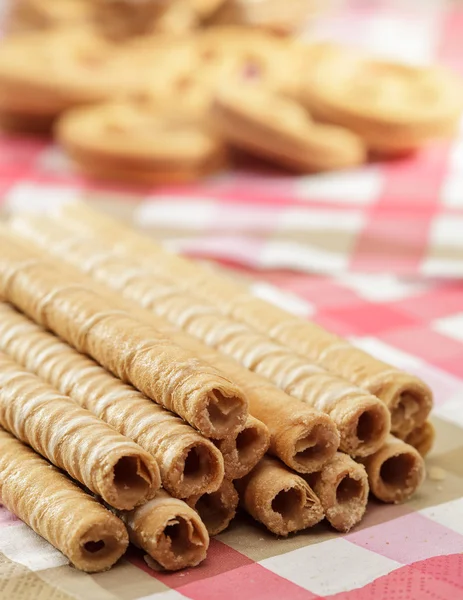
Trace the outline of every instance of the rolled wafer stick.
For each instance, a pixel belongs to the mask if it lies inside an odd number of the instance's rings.
[[[252,414],[269,428],[270,436],[270,452],[280,458],[284,463],[298,471],[306,473],[318,470],[335,452],[339,445],[339,436],[333,422],[327,415],[292,398],[258,375],[249,371],[233,360],[210,348],[196,339],[181,332],[177,332],[151,312],[142,311],[137,317],[153,325],[159,330],[168,333],[173,341],[213,364],[243,389],[249,402]],[[101,276],[99,280],[125,293],[131,291],[135,301],[140,303],[139,296],[135,289],[127,284],[135,272],[126,264],[122,265],[117,257],[111,269],[98,270]],[[45,247],[58,248],[51,240],[48,227],[38,228],[36,220],[27,219],[17,222],[18,227],[21,223],[23,235],[36,233],[35,240]],[[59,255],[78,268],[84,269],[91,263],[80,250],[59,244]],[[151,308],[158,314],[162,313],[161,303],[157,302]],[[96,262],[99,253],[93,255]],[[97,278],[97,272],[93,270],[93,276]],[[91,251],[95,253],[95,246]]]
[[[217,446],[224,457],[225,477],[230,480],[238,479],[243,477],[251,471],[268,450],[270,442],[270,437],[268,429],[262,422],[251,416],[249,416],[244,427],[238,434],[236,438],[231,438],[217,441]]]
[[[385,445],[376,453],[362,460],[367,472],[371,491],[378,499],[388,503],[399,503],[405,501],[413,495],[422,483],[425,477],[425,467],[423,458],[415,448],[393,436],[389,436]]]
[[[33,447],[36,451],[101,497],[109,504],[116,508],[129,510],[153,497],[160,485],[159,469],[154,458],[139,446],[87,411],[76,405],[69,397],[65,396],[22,367],[5,354],[0,353],[0,425],[19,439]]]
[[[87,280],[84,276],[80,279],[77,273],[67,274],[55,264],[52,258],[46,260],[31,247],[24,246],[5,228],[1,228],[0,247],[0,294],[40,324],[53,331],[81,352],[86,353],[125,382],[130,382],[142,392],[166,408],[175,412],[207,436],[219,438],[235,435],[244,425],[247,415],[247,402],[240,389],[217,370],[173,343],[167,336],[133,318],[125,311],[115,310],[109,300],[86,287]]]
[[[0,350],[8,354],[29,370],[33,372],[122,433],[136,442],[155,458],[160,468],[163,487],[178,498],[195,494],[216,491],[224,478],[223,460],[218,449],[209,441],[179,418],[154,403],[135,389],[122,383],[90,359],[80,354],[69,346],[28,319],[8,304],[0,302]]]
[[[345,454],[338,452],[319,472],[306,476],[305,478],[321,502],[326,517],[330,524],[338,531],[347,532],[360,522],[365,512],[368,500],[369,490],[368,477],[364,467]]]
[[[95,572],[107,570],[123,555],[128,545],[127,531],[120,520],[74,483],[63,473],[13,436],[0,428],[0,494],[3,505],[64,554],[76,568],[88,572]]]
[[[184,290],[213,304],[223,313],[240,321],[308,358],[323,367],[365,389],[382,400],[391,411],[392,432],[404,438],[412,429],[424,423],[432,407],[432,392],[422,380],[379,360],[312,322],[305,321],[251,294],[246,287],[217,272],[169,253],[146,237],[110,217],[101,214],[81,203],[70,203],[59,208],[60,217],[76,230],[91,232],[117,249],[136,257],[139,262],[147,265],[152,272],[180,284]]]
[[[424,424],[412,430],[406,437],[404,441],[417,449],[421,456],[425,457],[431,451],[435,438],[435,431],[434,427],[430,421],[426,421]]]
[[[286,536],[290,533],[311,527],[321,521],[324,516],[322,505],[317,497],[304,479],[288,469],[278,461],[269,457],[264,457],[250,473],[236,483],[242,507],[253,517],[264,525],[270,531],[278,535]]]
[[[144,505],[129,512],[118,513],[126,524],[131,542],[146,551],[150,557],[167,570],[178,570],[183,568],[196,566],[206,558],[209,541],[208,531],[196,511],[183,501],[172,497],[162,489],[156,497]]]
[[[74,235],[65,227],[47,220],[31,220],[24,217],[14,222],[15,228],[23,234],[38,240],[41,244],[85,271],[99,281],[111,286],[127,297],[153,311],[202,341],[234,359],[245,367],[263,376],[287,393],[328,414],[337,426],[341,439],[340,446],[342,450],[354,455],[364,456],[374,452],[383,444],[390,429],[390,418],[387,409],[380,400],[319,367],[243,325],[223,316],[212,306],[201,300],[194,301],[171,285],[164,284],[130,258],[115,254],[95,241],[89,243],[88,238]]]
[[[225,478],[220,488],[215,492],[191,497],[185,500],[189,505],[197,511],[211,536],[218,534],[226,529],[235,515],[239,499],[238,494],[232,482]]]

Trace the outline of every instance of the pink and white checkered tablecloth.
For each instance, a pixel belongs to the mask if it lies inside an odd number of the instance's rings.
[[[427,461],[431,476],[438,466],[439,477],[430,477],[412,502],[394,507],[372,502],[364,522],[352,532],[341,536],[323,525],[284,540],[277,540],[244,515],[212,542],[208,559],[198,568],[168,575],[150,570],[136,549],[110,573],[89,576],[71,569],[61,555],[0,506],[0,598],[32,600],[142,600],[276,599],[397,600],[463,600],[463,279],[463,128],[461,138],[449,143],[435,143],[415,157],[341,173],[297,177],[267,171],[260,164],[234,173],[222,173],[197,185],[138,190],[98,185],[77,176],[58,149],[45,140],[0,137],[0,189],[4,212],[26,208],[39,210],[72,197],[87,198],[100,208],[132,220],[137,225],[151,231],[171,247],[197,256],[218,259],[254,277],[252,287],[261,295],[352,339],[360,347],[427,380],[435,392],[436,406],[432,417],[438,432],[437,446]],[[420,63],[436,58],[463,73],[463,6],[442,2],[372,2],[351,1],[336,19],[332,15],[318,23],[314,35],[361,43],[373,51]]]

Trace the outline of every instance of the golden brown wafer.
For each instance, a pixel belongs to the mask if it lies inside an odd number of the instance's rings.
[[[289,394],[328,414],[337,426],[341,439],[340,446],[343,451],[356,455],[364,456],[377,450],[383,443],[390,430],[390,420],[388,410],[379,399],[331,374],[282,346],[271,342],[264,336],[251,330],[244,325],[222,316],[213,306],[201,300],[193,300],[170,285],[165,284],[128,258],[113,255],[96,242],[89,243],[88,238],[75,236],[62,225],[36,219],[28,225],[25,217],[15,221],[14,226],[47,249],[54,250],[59,257],[70,257],[73,264],[120,291],[127,297],[139,302],[197,338],[267,379]]]
[[[248,513],[272,532],[278,535],[286,536],[290,533],[311,527],[321,521],[324,516],[322,505],[317,497],[303,478],[292,472],[277,460],[265,456],[256,467],[244,478],[236,482],[241,505]]]
[[[224,479],[220,488],[215,492],[191,497],[185,500],[189,505],[197,511],[211,536],[218,534],[226,529],[235,515],[239,500],[237,491],[231,481]]]
[[[250,472],[268,450],[270,443],[270,437],[268,429],[265,424],[253,417],[249,416],[244,427],[238,434],[236,438],[229,438],[215,442],[224,457],[225,476],[228,480],[232,480],[242,478]]]
[[[392,432],[403,438],[415,427],[424,423],[432,406],[432,392],[424,382],[412,375],[386,364],[312,322],[305,321],[272,304],[250,294],[248,288],[217,272],[209,270],[194,262],[168,253],[150,239],[107,216],[97,213],[84,204],[74,203],[61,207],[60,214],[69,226],[84,233],[90,231],[119,251],[127,253],[155,273],[182,287],[192,294],[214,304],[221,312],[246,324],[333,372],[376,395],[384,402],[391,412]]]
[[[434,443],[436,433],[434,427],[430,421],[426,421],[424,424],[414,429],[405,437],[404,441],[417,449],[421,456],[425,457],[431,450]]]
[[[179,418],[154,403],[132,387],[125,385],[90,359],[80,354],[69,346],[31,321],[7,304],[0,302],[0,350],[8,354],[21,364],[87,409],[121,433],[136,442],[154,457],[159,465],[163,487],[178,498],[215,491],[220,485],[224,476],[223,458],[213,444]]]
[[[309,172],[345,168],[361,164],[365,161],[366,155],[363,143],[356,135],[344,128],[314,123],[304,108],[291,99],[279,97],[259,86],[251,85],[228,86],[219,92],[212,107],[213,122],[224,139],[232,146],[296,171]]]
[[[378,499],[388,503],[400,503],[410,498],[424,481],[425,475],[425,466],[423,458],[414,447],[390,435],[385,445],[376,453],[362,460],[367,472],[371,491]]]
[[[368,477],[364,467],[345,454],[339,452],[327,462],[319,472],[305,477],[307,481],[321,502],[326,518],[333,527],[339,531],[347,532],[360,522],[365,513],[369,492]]]
[[[0,493],[3,505],[64,554],[76,568],[89,572],[107,571],[124,553],[128,544],[128,536],[123,523],[75,484],[58,469],[10,434],[0,428]]]
[[[183,501],[172,497],[162,489],[153,500],[129,512],[119,513],[126,525],[129,533],[130,541],[147,552],[149,556],[165,569],[170,571],[196,566],[205,559],[209,543],[208,531],[195,510]]]
[[[327,415],[290,397],[263,378],[241,366],[231,359],[221,354],[182,332],[175,331],[161,319],[150,312],[138,310],[137,317],[164,332],[176,343],[213,364],[223,372],[233,381],[239,382],[250,404],[251,413],[268,426],[270,433],[270,452],[277,456],[290,467],[302,472],[310,472],[318,470],[335,452],[339,445],[339,435],[333,422]],[[86,248],[84,253],[77,250],[83,246],[75,244],[56,245],[52,243],[56,230],[49,222],[40,219],[30,217],[15,220],[13,223],[23,234],[48,250],[59,249],[59,256],[80,269],[99,265],[99,255],[93,244],[90,262]],[[122,282],[125,292],[131,290],[130,286],[126,285],[139,270],[137,265],[121,264],[119,256],[110,265],[106,262],[106,276],[99,278],[112,288],[119,289]],[[124,304],[120,307],[133,311],[135,307]],[[66,241],[74,239],[71,232],[67,232]],[[153,308],[157,312],[161,305],[156,304]],[[139,296],[134,294],[135,301]],[[116,298],[112,295],[112,303]],[[148,288],[152,288],[149,281]]]
[[[446,137],[456,132],[463,105],[461,98],[462,85],[454,75],[436,67],[420,67],[385,61],[369,59],[348,48],[333,45],[313,48],[318,60],[311,62],[312,68],[308,69],[302,99],[315,117],[323,121],[347,127],[362,137],[371,150],[384,155],[394,155],[415,150],[432,137]]]
[[[165,181],[185,181],[197,178],[218,167],[223,166],[225,154],[224,146],[218,138],[199,124],[194,116],[182,115],[139,103],[124,102],[104,104],[69,110],[59,120],[55,129],[57,138],[77,165],[88,174],[102,178],[115,178],[144,183],[153,183]]]
[[[115,310],[109,301],[86,287],[87,280],[74,272],[69,276],[51,260],[45,260],[33,248],[22,245],[6,228],[2,228],[0,243],[0,293],[37,322],[61,336],[78,350],[89,355],[125,382],[130,382],[142,392],[166,408],[180,415],[204,434],[218,439],[237,434],[244,424],[247,416],[247,402],[240,389],[218,371],[173,343],[167,336],[131,317],[125,311]]]
[[[139,446],[87,411],[76,405],[69,397],[59,394],[57,390],[26,370],[6,355],[0,352],[0,425],[22,441],[29,444],[39,453],[64,470],[114,507],[122,509],[130,509],[154,496],[160,484],[159,469],[154,459]]]

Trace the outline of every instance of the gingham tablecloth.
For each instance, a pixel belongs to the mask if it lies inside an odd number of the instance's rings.
[[[431,385],[437,398],[433,418],[438,434],[436,447],[427,461],[430,476],[414,500],[397,507],[372,502],[365,519],[353,532],[341,536],[323,525],[279,541],[242,514],[229,529],[212,541],[208,558],[199,568],[168,575],[147,568],[141,552],[134,549],[115,569],[105,574],[85,575],[69,567],[61,555],[0,506],[0,598],[7,600],[141,600],[290,599],[383,600],[463,600],[463,280],[463,134],[460,140],[432,145],[415,157],[386,164],[371,165],[355,171],[318,176],[294,177],[273,172],[257,164],[234,173],[222,173],[198,185],[139,190],[106,187],[79,178],[56,147],[38,139],[0,137],[0,191],[4,213],[25,208],[38,210],[74,197],[86,198],[98,207],[125,218],[154,233],[173,248],[196,256],[218,259],[239,268],[259,294],[350,339],[376,356],[419,375]],[[463,6],[438,2],[365,2],[350,2],[340,16],[319,21],[312,35],[360,42],[371,49],[418,63],[437,58],[463,73]]]

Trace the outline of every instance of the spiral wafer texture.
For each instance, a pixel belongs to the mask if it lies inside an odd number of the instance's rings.
[[[72,400],[27,371],[5,354],[0,353],[0,424],[22,441],[32,446],[36,451],[101,497],[112,506],[123,509],[130,509],[154,496],[160,484],[159,470],[154,459],[139,446],[87,411],[76,405]]]
[[[0,303],[0,350],[8,354],[25,367],[45,380],[121,433],[136,442],[154,457],[159,466],[163,487],[179,498],[195,494],[215,491],[221,484],[224,474],[223,459],[215,446],[182,420],[154,403],[135,389],[122,383],[90,359],[80,354],[66,344],[34,323],[5,303]]]
[[[154,325],[159,330],[166,331],[174,341],[217,367],[244,390],[253,415],[266,424],[270,432],[270,452],[276,455],[289,466],[301,472],[310,472],[318,470],[334,453],[339,445],[339,435],[332,420],[325,414],[293,399],[261,377],[188,335],[173,331],[164,321],[145,311],[145,315],[140,315],[141,319]],[[143,299],[146,288],[151,289],[151,279],[138,290],[129,284],[133,278],[139,276],[139,267],[133,263],[121,262],[119,255],[109,262],[106,252],[104,256],[105,260],[104,268],[100,268],[100,253],[93,243],[89,256],[88,249],[88,241],[83,245],[68,231],[63,244],[62,231],[58,232],[52,223],[35,218],[16,219],[13,223],[16,229],[48,250],[55,250],[57,254],[78,268],[92,273],[94,277],[139,303]],[[161,303],[157,302],[151,307],[157,314],[162,313]]]
[[[288,394],[328,414],[337,426],[341,437],[340,447],[344,451],[354,455],[364,456],[377,450],[384,442],[390,428],[390,420],[388,410],[379,399],[347,382],[251,329],[222,315],[212,304],[186,296],[173,285],[164,283],[130,258],[116,255],[96,241],[89,243],[88,238],[80,238],[59,224],[47,221],[40,227],[40,221],[33,220],[28,228],[26,217],[15,221],[15,227],[61,257],[72,257],[72,263],[106,284],[110,285],[125,295],[160,315],[208,345],[229,356],[246,368],[264,377]]]
[[[433,399],[431,390],[423,381],[416,377],[379,360],[312,322],[303,320],[251,294],[247,288],[219,273],[206,269],[200,265],[167,252],[148,238],[108,216],[96,212],[82,203],[71,203],[60,208],[60,218],[77,231],[93,233],[119,251],[127,253],[152,272],[194,295],[210,302],[223,313],[242,322],[304,356],[328,370],[367,390],[381,399],[391,412],[391,431],[403,438],[413,429],[424,423],[432,407]]]
[[[63,473],[10,434],[0,428],[0,493],[4,506],[64,554],[76,568],[89,572],[107,571],[124,553],[128,544],[128,535],[123,523],[69,479]]]
[[[55,332],[81,352],[88,354],[123,381],[132,383],[138,389],[159,404],[181,416],[205,435],[218,439],[238,433],[247,418],[247,402],[240,389],[214,368],[173,343],[167,336],[131,317],[124,311],[114,309],[110,301],[89,289],[84,275],[80,281],[78,273],[69,274],[53,265],[53,259],[44,259],[39,252],[21,243],[3,227],[0,242],[0,293],[38,323]]]

